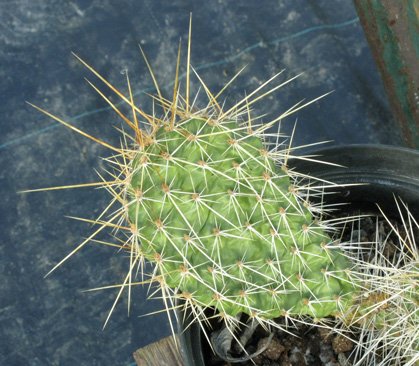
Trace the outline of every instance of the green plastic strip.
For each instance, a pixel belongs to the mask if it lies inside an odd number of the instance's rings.
[[[419,0],[354,0],[366,37],[373,55],[396,120],[408,147],[419,149]]]

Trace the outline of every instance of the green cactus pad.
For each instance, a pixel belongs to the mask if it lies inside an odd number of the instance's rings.
[[[186,117],[174,124],[162,123],[148,141],[134,154],[127,173],[129,184],[125,187],[126,208],[134,237],[138,237],[139,249],[144,257],[157,265],[159,280],[189,297],[199,306],[213,306],[223,313],[233,316],[241,312],[258,315],[268,319],[277,317],[285,310],[288,314],[309,315],[319,319],[339,310],[339,303],[349,300],[353,285],[347,281],[345,270],[350,266],[339,250],[329,248],[330,238],[313,218],[308,203],[302,199],[283,162],[267,150],[257,133],[232,118],[215,119],[198,114]]]

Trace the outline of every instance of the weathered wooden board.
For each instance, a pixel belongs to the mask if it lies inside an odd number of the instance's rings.
[[[180,344],[177,335],[167,337],[138,350],[134,352],[134,358],[138,366],[184,366],[184,362],[182,354],[180,348]]]

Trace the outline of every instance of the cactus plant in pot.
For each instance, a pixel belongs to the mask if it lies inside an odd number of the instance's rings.
[[[357,248],[352,257],[353,241],[345,246],[338,241],[336,228],[344,219],[329,219],[327,213],[336,203],[329,204],[323,199],[328,188],[347,192],[348,184],[356,181],[333,182],[328,175],[310,178],[311,168],[291,163],[292,149],[278,142],[282,135],[272,131],[281,120],[314,101],[293,107],[266,123],[252,117],[251,106],[261,98],[271,94],[289,81],[271,87],[279,73],[230,108],[221,105],[220,98],[225,87],[215,96],[197,75],[207,98],[204,107],[198,107],[198,100],[189,97],[189,76],[191,69],[188,56],[186,93],[182,96],[178,88],[179,59],[172,100],[164,98],[157,84],[156,102],[161,109],[160,115],[154,110],[150,115],[134,104],[130,83],[127,74],[128,90],[126,94],[117,90],[82,60],[85,65],[120,97],[130,107],[130,115],[126,115],[100,91],[101,95],[121,117],[132,133],[123,130],[123,146],[112,146],[93,137],[38,107],[43,112],[72,129],[112,149],[115,154],[108,159],[113,169],[108,180],[101,177],[101,185],[113,195],[112,205],[106,205],[106,213],[115,205],[115,212],[105,221],[102,216],[94,223],[100,226],[96,233],[108,228],[121,234],[116,245],[129,254],[128,273],[117,297],[127,288],[130,294],[135,275],[147,260],[154,266],[147,283],[155,285],[168,310],[181,308],[188,312],[178,318],[188,321],[186,328],[193,332],[205,329],[205,325],[216,319],[224,324],[222,349],[237,336],[235,332],[243,323],[241,316],[245,313],[249,329],[258,324],[268,329],[288,330],[288,325],[310,324],[344,333],[353,326],[365,331],[371,327],[387,335],[388,346],[398,350],[402,342],[409,340],[409,353],[397,354],[402,361],[417,362],[418,343],[412,332],[406,332],[398,320],[401,315],[413,329],[419,324],[415,309],[419,296],[416,290],[416,249],[410,247],[412,260],[399,262],[400,267],[388,266],[364,263],[361,259],[362,251]],[[377,279],[377,271],[385,273],[387,287]],[[54,269],[92,239],[93,235],[57,265]],[[389,337],[395,333],[403,333],[411,338]],[[285,323],[276,322],[278,318],[286,319]],[[204,332],[204,336],[211,342],[211,336]],[[332,317],[337,325],[329,325]],[[313,159],[305,157],[303,163]]]
[[[342,252],[347,261],[346,280],[352,287],[349,303],[342,303],[322,319],[315,313],[302,318],[294,314],[300,324],[306,326],[312,316],[312,325],[342,335],[354,342],[352,352],[346,352],[353,365],[392,365],[405,364],[416,365],[419,359],[417,329],[418,292],[418,250],[414,242],[418,237],[418,225],[414,218],[418,216],[419,192],[419,151],[389,146],[354,145],[324,149],[310,155],[311,159],[288,159],[289,168],[305,176],[306,180],[315,177],[327,188],[321,198],[314,198],[314,202],[323,206],[322,214],[328,213],[326,207],[334,207],[333,219],[325,220],[331,240],[336,239],[332,229],[337,229],[339,240],[332,246]],[[180,337],[187,362],[192,365],[214,364],[218,357],[212,357],[207,342],[221,354],[225,345],[216,345],[220,341],[214,337],[208,342],[199,330],[200,326],[196,323],[187,327]],[[350,231],[359,231],[353,221],[361,221],[365,217],[379,218],[388,225],[386,233],[374,231],[375,238],[368,242],[362,241],[352,232],[346,241],[342,239],[342,222],[353,227]],[[342,274],[324,266],[320,271],[325,275],[324,281]],[[218,360],[225,359],[231,362],[243,362],[256,354],[233,358],[224,354]],[[326,303],[335,302],[343,295],[326,295],[323,299]],[[269,325],[273,328],[282,326],[279,318]],[[305,271],[310,274],[311,268],[309,263]],[[390,240],[390,232],[395,236],[395,240]],[[312,160],[314,156],[323,163]],[[290,315],[282,313],[283,318]],[[318,211],[314,217],[320,217]],[[400,224],[397,229],[394,222]],[[241,327],[249,330],[250,326]],[[310,252],[314,257],[317,253]],[[326,276],[326,271],[332,274]],[[389,245],[391,254],[389,259]]]

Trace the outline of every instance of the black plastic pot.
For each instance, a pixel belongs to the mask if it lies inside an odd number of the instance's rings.
[[[419,217],[419,151],[398,147],[375,145],[350,145],[342,147],[328,148],[315,152],[313,158],[323,162],[338,164],[343,167],[334,166],[296,159],[290,160],[289,164],[299,172],[310,175],[342,185],[351,185],[341,189],[338,193],[326,198],[328,202],[336,202],[349,203],[358,209],[376,210],[376,204],[380,205],[390,216],[395,208],[393,194],[400,197],[403,201],[409,203],[409,208],[415,217]],[[360,184],[354,187],[350,184]]]
[[[366,212],[377,211],[377,203],[387,215],[397,217],[399,214],[395,205],[394,195],[398,197],[407,204],[414,217],[419,217],[419,151],[397,147],[376,145],[350,145],[346,146],[322,149],[310,155],[312,159],[324,162],[341,165],[338,166],[295,158],[288,161],[289,167],[300,173],[306,174],[341,185],[347,186],[334,189],[335,194],[327,195],[325,198],[328,203],[346,203],[345,212],[352,209]],[[202,336],[199,324],[194,323],[185,330],[182,324],[179,325],[179,334],[186,366],[205,366],[204,352],[208,351],[202,342],[207,342]],[[183,319],[184,314],[180,314],[179,319]]]

